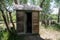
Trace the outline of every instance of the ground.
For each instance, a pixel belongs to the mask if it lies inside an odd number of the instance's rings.
[[[39,27],[40,31],[41,32],[39,32],[41,37],[45,39],[56,40],[60,40],[60,31],[57,31],[51,28],[46,28],[40,25],[40,29]]]

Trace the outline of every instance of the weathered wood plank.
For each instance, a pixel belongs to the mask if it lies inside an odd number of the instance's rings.
[[[32,24],[33,28],[32,26],[32,32],[35,33],[39,33],[39,19],[38,12],[32,12]]]
[[[24,12],[22,11],[17,11],[16,15],[17,17],[17,32],[24,32]]]

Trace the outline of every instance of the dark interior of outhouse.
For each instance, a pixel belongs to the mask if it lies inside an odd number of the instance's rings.
[[[26,12],[27,19],[26,24],[27,25],[26,28],[26,33],[32,33],[32,12]]]

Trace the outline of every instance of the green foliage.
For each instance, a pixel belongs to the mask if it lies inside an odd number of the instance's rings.
[[[36,5],[36,1],[34,0],[30,0],[30,2],[29,0],[30,4]]]
[[[4,10],[5,4],[5,0],[1,1],[3,0],[0,0],[0,10]]]
[[[5,0],[6,2],[5,1],[6,5],[8,2],[8,5],[12,5],[13,1],[14,0]]]
[[[7,40],[8,38],[8,32],[6,32],[3,30],[1,30],[0,33],[0,40]]]
[[[35,2],[37,1],[33,0],[31,1],[34,3],[31,3],[35,5],[36,3]]]
[[[24,35],[22,36],[20,36],[16,34],[13,34],[6,31],[8,30],[1,30],[0,33],[0,40],[24,40]]]
[[[54,14],[50,14],[50,16],[52,19],[53,20],[57,20],[59,18],[57,16],[59,15]]]
[[[1,12],[0,13],[0,21],[2,21],[3,20]]]
[[[50,9],[50,4],[51,0],[45,0],[43,3],[42,7],[43,11],[42,9],[43,12],[40,14],[43,14],[39,17],[41,17],[41,20],[48,20],[49,19]],[[41,1],[40,3],[41,5],[42,0],[39,1]]]
[[[43,0],[37,0],[36,3],[37,1],[37,5],[40,5]]]
[[[60,0],[55,0],[56,6],[59,7],[60,7]]]
[[[60,24],[55,24],[53,27],[58,31],[60,31]]]
[[[47,28],[52,29],[58,31],[60,31],[60,24],[57,23],[49,26],[47,26]]]
[[[14,12],[12,12],[12,19],[15,23],[16,21],[16,13]]]
[[[43,9],[44,13],[49,13],[50,5],[50,0],[45,0],[44,4],[43,5]]]
[[[27,1],[28,0],[22,0],[24,4],[25,3],[26,5]]]
[[[25,4],[29,1],[27,0],[20,0],[21,5],[22,4]]]
[[[0,0],[0,10],[4,10],[6,7],[7,6],[12,5],[13,1],[14,0],[2,0],[4,1]]]

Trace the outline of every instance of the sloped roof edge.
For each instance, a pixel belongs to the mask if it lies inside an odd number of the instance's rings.
[[[38,7],[40,6],[30,5],[25,4],[23,5],[19,5],[15,4],[14,7],[15,10],[31,10],[42,11],[42,8]]]

